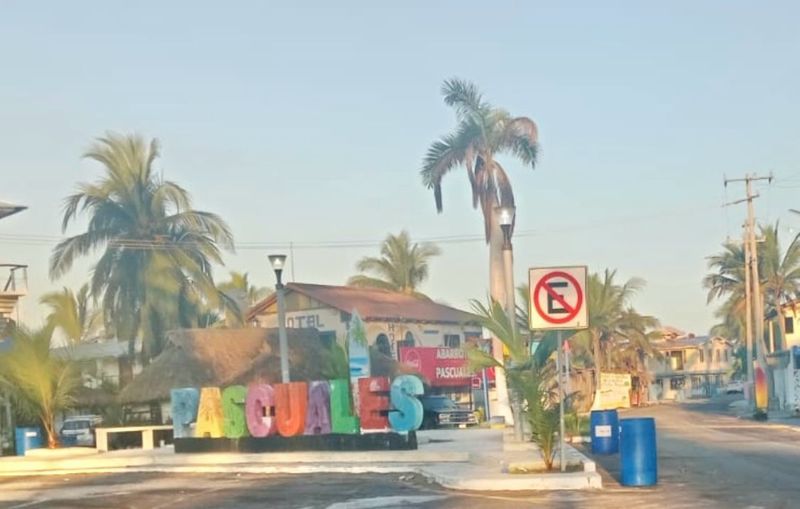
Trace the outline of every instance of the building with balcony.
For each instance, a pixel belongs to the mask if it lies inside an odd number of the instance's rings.
[[[713,395],[729,381],[734,365],[734,345],[727,339],[716,336],[695,336],[691,334],[670,334],[653,344],[661,356],[648,359],[647,367],[651,380],[649,397],[651,401],[658,400],[683,400],[691,398],[706,397]]]
[[[27,294],[27,265],[11,263],[7,260],[0,259],[0,353],[10,348],[12,342],[6,337],[11,323],[18,321],[19,317],[19,300]],[[10,399],[0,391],[0,456],[3,450],[10,447],[12,435],[12,421]],[[0,220],[26,209],[26,207],[0,201]],[[3,253],[1,242],[0,244],[0,254]]]

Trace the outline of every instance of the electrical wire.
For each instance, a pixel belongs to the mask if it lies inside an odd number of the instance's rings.
[[[519,230],[514,233],[514,239],[523,239],[535,237],[572,234],[583,231],[622,226],[628,226],[634,223],[646,222],[651,223],[655,219],[673,218],[685,215],[692,215],[718,208],[713,205],[704,205],[677,210],[671,209],[650,214],[638,214],[634,216],[624,216],[609,220],[590,222],[547,229],[531,230]],[[286,248],[291,245],[292,249],[303,250],[350,249],[361,248],[372,248],[381,246],[384,239],[373,240],[351,239],[352,240],[312,241],[243,241],[234,243],[235,250],[260,250]],[[118,238],[108,241],[109,246],[127,249],[150,250],[165,250],[178,249],[197,245],[196,241],[133,239]],[[33,246],[50,245],[63,241],[68,237],[45,235],[17,234],[0,234],[0,243]],[[459,234],[422,237],[413,239],[414,242],[425,243],[448,244],[485,243],[484,234]]]

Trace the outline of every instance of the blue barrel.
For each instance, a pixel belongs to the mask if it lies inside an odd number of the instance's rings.
[[[601,411],[592,411],[590,415],[591,451],[594,454],[614,454],[618,452],[619,448],[619,422],[617,410],[603,410]]]
[[[625,486],[651,486],[656,484],[658,476],[655,420],[651,418],[630,418],[621,420],[620,448],[621,484]]]
[[[23,457],[28,450],[42,448],[43,446],[43,439],[41,429],[34,427],[17,427],[15,430],[15,434],[16,454]]]

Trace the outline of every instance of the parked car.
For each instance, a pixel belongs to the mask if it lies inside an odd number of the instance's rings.
[[[430,429],[439,427],[465,425],[477,425],[477,420],[473,411],[466,407],[459,405],[448,397],[439,395],[432,395],[430,396],[423,396],[421,400],[424,410],[424,414],[422,427],[426,429]]]
[[[724,389],[725,393],[727,394],[744,393],[744,384],[740,381],[731,380],[731,381],[727,383]]]
[[[63,423],[59,434],[61,440],[64,445],[70,445],[95,447],[95,428],[102,424],[102,417],[95,415],[81,415],[66,418]]]

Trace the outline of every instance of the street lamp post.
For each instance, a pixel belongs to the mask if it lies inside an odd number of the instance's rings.
[[[288,341],[287,336],[285,314],[285,305],[284,286],[282,282],[282,273],[287,256],[280,254],[268,256],[271,265],[276,275],[276,290],[278,314],[279,345],[282,383],[290,383]]]
[[[515,209],[512,205],[498,208],[498,216],[499,222],[503,235],[503,253],[506,303],[505,304],[510,330],[512,337],[516,334],[516,319],[515,290],[513,272],[513,248],[511,240],[512,234],[512,226],[514,222]],[[511,404],[514,423],[514,432],[516,441],[522,441],[523,437],[523,432],[520,411],[520,406],[519,395],[514,390],[511,395]]]

